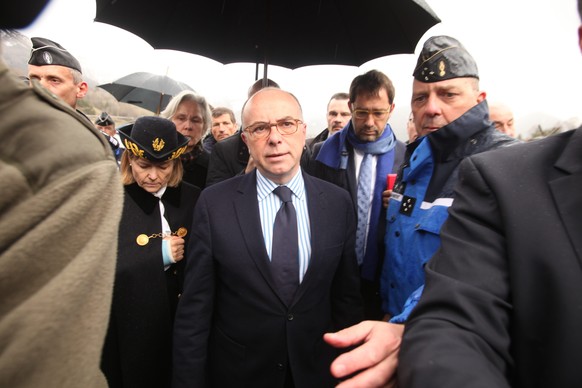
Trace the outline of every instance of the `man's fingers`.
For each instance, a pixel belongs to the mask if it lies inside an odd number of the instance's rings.
[[[330,370],[333,376],[337,378],[344,378],[358,372],[358,374],[345,381],[346,387],[367,386],[386,386],[394,374],[397,363],[397,358],[404,326],[380,321],[365,321],[359,324],[335,333],[329,333],[324,336],[325,341],[333,346],[342,348],[348,346],[359,345],[352,350],[341,355],[333,361]]]
[[[342,382],[335,388],[358,388],[362,387],[375,388],[396,388],[397,386],[396,374],[397,362],[397,354],[396,354],[378,364],[374,367],[361,372],[353,377]]]
[[[338,378],[342,378],[350,375],[354,373],[365,369],[378,367],[379,364],[384,363],[390,365],[394,364],[395,361],[390,360],[395,358],[395,352],[399,347],[387,346],[383,346],[379,347],[374,344],[364,343],[364,344],[350,351],[339,356],[332,364],[330,369],[333,376]],[[367,370],[360,373],[366,375]]]
[[[335,347],[343,348],[346,347],[359,344],[363,342],[369,334],[371,329],[374,322],[372,321],[364,321],[358,324],[342,330],[335,333],[328,333],[324,334],[324,340],[329,344]]]

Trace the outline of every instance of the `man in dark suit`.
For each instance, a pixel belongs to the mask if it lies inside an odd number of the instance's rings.
[[[375,69],[354,78],[349,88],[349,107],[352,113],[351,121],[341,130],[324,142],[315,145],[308,169],[312,175],[335,184],[345,189],[350,193],[358,219],[357,235],[362,237],[356,241],[357,258],[360,269],[362,290],[365,306],[366,319],[381,319],[383,315],[379,291],[379,275],[384,255],[384,237],[386,226],[386,210],[382,204],[382,193],[386,188],[387,174],[396,173],[404,157],[405,147],[403,143],[397,140],[388,121],[394,109],[395,90],[390,78]],[[364,162],[369,157],[369,174],[362,174]],[[361,184],[368,183],[370,192],[362,195]]]
[[[328,387],[336,384],[329,371],[329,366],[337,352],[323,342],[323,334],[333,328],[339,329],[360,321],[363,316],[354,246],[355,216],[350,197],[346,191],[302,172],[300,161],[305,142],[306,126],[303,122],[301,107],[293,95],[280,89],[266,88],[251,96],[243,109],[242,118],[244,130],[242,136],[257,167],[254,171],[211,186],[202,193],[195,211],[184,289],[176,317],[174,344],[174,387],[233,386],[266,387]],[[285,263],[298,266],[294,275],[278,276],[275,259],[277,213],[283,202],[274,194],[283,185],[292,191],[292,206],[296,211],[296,241],[292,247],[299,250]],[[281,279],[297,283],[289,294],[281,285]]]

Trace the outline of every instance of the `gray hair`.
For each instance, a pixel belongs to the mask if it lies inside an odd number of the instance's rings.
[[[206,99],[202,96],[193,91],[186,90],[179,93],[171,99],[166,108],[160,113],[160,117],[169,119],[171,120],[176,113],[178,108],[181,103],[187,101],[191,101],[197,103],[200,108],[202,112],[202,116],[204,124],[203,137],[206,135],[211,126],[212,121],[211,118],[211,110],[209,105]]]
[[[83,82],[83,77],[81,72],[75,69],[69,68],[71,72],[73,78],[73,82],[76,84]]]

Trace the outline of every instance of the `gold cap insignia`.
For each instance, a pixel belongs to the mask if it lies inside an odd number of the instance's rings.
[[[439,76],[444,77],[446,73],[445,65],[444,61],[440,61],[439,66]]]
[[[158,152],[162,150],[163,149],[165,144],[164,140],[159,138],[155,138],[153,142],[152,141],[152,146],[154,150],[154,151]]]

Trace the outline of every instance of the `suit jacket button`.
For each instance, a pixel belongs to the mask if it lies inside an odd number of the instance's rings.
[[[181,297],[181,293],[178,293],[177,296],[179,299]]]
[[[287,317],[288,320],[291,321],[295,318],[294,317],[293,314],[288,314]]]
[[[283,370],[284,368],[283,364],[282,363],[278,363],[277,365],[277,369],[279,370]]]

